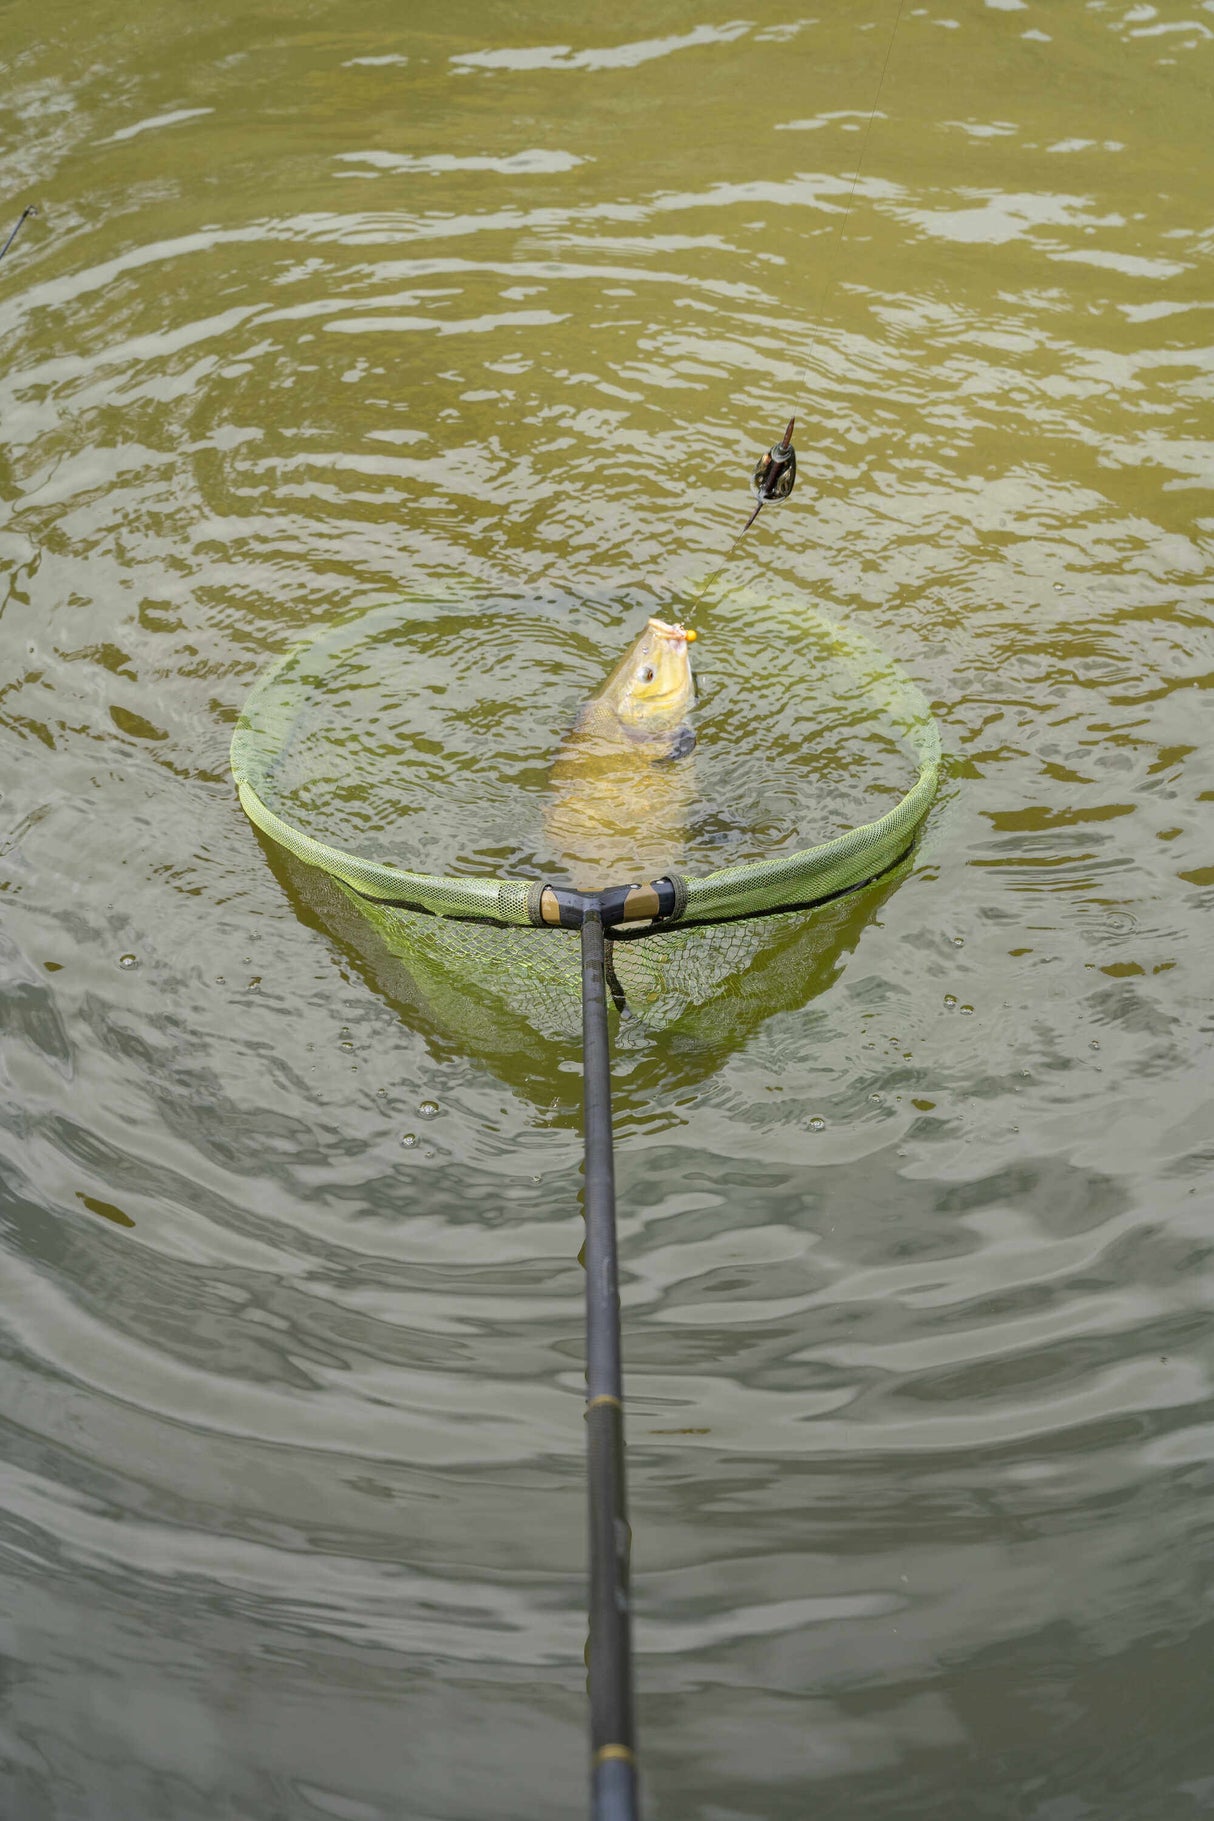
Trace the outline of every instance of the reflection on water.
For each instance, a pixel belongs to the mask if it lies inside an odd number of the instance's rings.
[[[582,1392],[575,1050],[518,1018],[461,1025],[267,855],[239,813],[225,769],[229,729],[253,676],[304,632],[403,597],[525,603],[528,635],[492,646],[461,766],[435,763],[425,841],[459,857],[485,776],[516,780],[648,612],[675,613],[738,526],[752,462],[797,406],[802,477],[792,503],[762,518],[735,578],[855,625],[903,660],[938,707],[951,779],[909,875],[789,933],[785,971],[620,1047],[617,1093],[641,1713],[649,1813],[718,1821],[801,1816],[1111,1818],[1205,1813],[1213,1789],[1205,1710],[1210,1503],[1208,1022],[1196,984],[1213,873],[1198,807],[1213,788],[1204,723],[1210,541],[1207,123],[1214,18],[1189,2],[904,8],[845,238],[839,232],[894,8],[693,20],[675,8],[556,15],[530,4],[422,20],[371,7],[12,14],[0,160],[9,215],[42,204],[0,269],[3,850],[4,1746],[0,1808],[31,1818],[560,1816],[578,1810],[584,1779]],[[700,613],[705,745],[739,766],[714,834],[747,842],[778,779],[755,729],[803,750],[810,796],[825,721],[805,748],[776,649],[749,649],[728,589]],[[824,783],[831,814],[904,781],[860,729]],[[351,724],[340,760],[364,787],[380,734]],[[525,831],[507,814],[477,841],[521,852]],[[530,649],[544,672],[533,697],[514,687]]]

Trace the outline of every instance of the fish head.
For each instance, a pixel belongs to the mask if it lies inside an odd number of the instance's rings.
[[[621,722],[636,734],[664,731],[678,726],[694,703],[695,694],[688,647],[697,634],[652,617],[616,670],[606,689]]]

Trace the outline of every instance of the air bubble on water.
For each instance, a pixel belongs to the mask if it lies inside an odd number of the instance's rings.
[[[225,976],[216,976],[214,983],[220,985],[225,984]]]
[[[973,1006],[969,1004],[962,1004],[959,1009],[961,1015],[965,1016],[972,1015],[974,1010]]]
[[[119,966],[125,969],[133,969],[139,965],[137,956],[132,953],[126,953],[119,957]]]
[[[872,1092],[868,1097],[871,1102],[880,1103],[882,1098],[881,1094],[878,1092]]]
[[[425,1151],[424,1156],[428,1159],[435,1159],[438,1153],[432,1148]]]
[[[262,977],[257,976],[252,978],[248,981],[246,990],[253,992],[261,991]]]
[[[411,1148],[415,1147],[418,1141],[416,1135],[412,1133],[405,1133],[401,1139],[401,1145],[405,1148]]]
[[[539,1184],[541,1180],[541,1175],[533,1175],[529,1178],[532,1184]]]
[[[814,1116],[808,1121],[809,1130],[817,1132],[824,1130],[826,1126],[826,1120],[819,1116]]]
[[[956,996],[949,994],[945,994],[943,1002],[945,1007],[950,1010],[956,1007],[957,1003]]]
[[[1091,1040],[1089,1047],[1093,1050],[1100,1050],[1100,1044],[1098,1040]]]
[[[430,1100],[426,1100],[419,1104],[418,1110],[420,1115],[427,1118],[431,1118],[437,1116],[440,1110],[438,1104]]]
[[[964,946],[964,937],[957,935],[952,938],[953,945],[959,948]]]

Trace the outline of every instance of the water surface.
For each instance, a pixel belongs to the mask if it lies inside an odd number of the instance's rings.
[[[0,269],[3,849],[3,1810],[33,1821],[538,1820],[580,1812],[584,1789],[584,1556],[576,1049],[535,1037],[493,1054],[410,1008],[254,837],[225,768],[230,728],[254,676],[301,635],[395,597],[474,597],[547,616],[568,666],[536,681],[565,710],[644,618],[686,599],[740,523],[753,459],[797,408],[802,479],[791,504],[763,516],[732,579],[851,623],[901,660],[938,708],[948,782],[911,875],[834,913],[784,995],[766,984],[743,1021],[621,1051],[618,1126],[639,1684],[647,1812],[661,1821],[911,1820],[1138,1821],[1214,1810],[1208,1586],[1214,1544],[1208,967],[1210,424],[1209,150],[1214,13],[1202,2],[905,6],[844,235],[840,230],[895,8],[767,6],[761,19],[673,6],[495,8],[62,6],[7,8],[0,170],[8,211],[43,206]],[[744,707],[745,643],[722,595],[704,609],[703,666]],[[427,818],[441,844],[443,781],[467,811],[469,776],[439,770]],[[851,787],[890,787],[861,752]],[[787,712],[766,683],[753,719]]]

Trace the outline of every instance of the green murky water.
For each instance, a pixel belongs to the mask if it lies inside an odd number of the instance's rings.
[[[43,206],[0,268],[4,1327],[0,1809],[25,1821],[556,1821],[584,1805],[582,1378],[575,1052],[538,1041],[505,1061],[419,1017],[256,842],[225,772],[229,727],[254,675],[303,632],[392,596],[454,590],[544,613],[589,673],[711,565],[745,512],[748,467],[797,406],[802,473],[795,501],[761,520],[736,580],[801,595],[896,653],[939,707],[950,775],[912,876],[824,921],[813,956],[738,1029],[623,1055],[617,1096],[640,1701],[647,1812],[658,1820],[1136,1821],[1214,1812],[1208,1584],[1214,1546],[1208,836],[1211,498],[1210,183],[1214,11],[1208,2],[905,6],[845,236],[839,230],[895,7],[766,8],[759,19],[673,6],[595,8],[67,7],[6,8],[0,171],[8,213]],[[702,661],[773,723],[788,708],[720,600]]]

